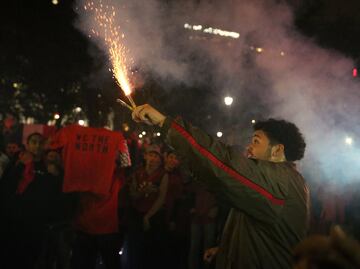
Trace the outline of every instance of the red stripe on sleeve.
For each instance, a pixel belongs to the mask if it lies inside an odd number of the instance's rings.
[[[177,131],[181,135],[202,155],[212,162],[215,166],[221,169],[226,173],[240,182],[244,185],[255,191],[269,200],[274,204],[279,205],[284,205],[284,200],[275,197],[265,189],[240,174],[219,160],[219,159],[206,149],[197,143],[195,139],[180,125],[173,121],[171,127]]]

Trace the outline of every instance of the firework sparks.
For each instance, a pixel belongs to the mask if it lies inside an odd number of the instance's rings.
[[[88,2],[84,7],[85,11],[94,13],[94,19],[98,26],[98,30],[92,29],[90,37],[95,36],[98,38],[102,38],[108,48],[108,52],[112,66],[109,70],[111,71],[117,83],[129,100],[133,108],[136,106],[132,98],[131,99],[132,86],[129,80],[130,71],[128,65],[132,60],[127,57],[129,53],[121,40],[126,36],[121,31],[120,26],[116,24],[116,12],[113,6],[104,5],[102,1],[98,1],[96,5],[94,2]]]

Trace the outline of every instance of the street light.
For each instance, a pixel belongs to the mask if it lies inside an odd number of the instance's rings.
[[[230,106],[233,102],[233,98],[229,96],[226,96],[224,99],[225,105]]]
[[[345,139],[345,143],[348,145],[352,145],[353,141],[354,140],[350,137],[346,137]]]
[[[217,132],[217,137],[220,137],[218,138],[222,137],[223,133],[220,131]]]
[[[75,112],[80,113],[82,110],[82,108],[80,107],[76,107],[75,110]]]

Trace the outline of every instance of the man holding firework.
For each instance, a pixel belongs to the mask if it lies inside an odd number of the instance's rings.
[[[226,269],[231,268],[261,268],[272,269],[291,268],[292,248],[306,236],[309,217],[309,192],[304,179],[295,168],[293,161],[300,160],[303,156],[305,148],[305,143],[302,135],[294,124],[281,120],[268,120],[254,124],[254,131],[251,142],[247,148],[247,157],[207,135],[202,131],[181,120],[175,120],[165,116],[149,105],[143,105],[134,108],[132,117],[135,121],[160,126],[169,144],[181,155],[185,157],[194,173],[205,183],[209,190],[215,192],[221,200],[225,200],[232,206],[223,233],[216,260],[216,268]]]

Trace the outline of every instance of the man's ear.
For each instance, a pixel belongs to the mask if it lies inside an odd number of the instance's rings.
[[[284,153],[285,148],[283,144],[278,144],[274,146],[273,145],[271,152],[271,156],[275,158],[285,158],[285,151]]]

